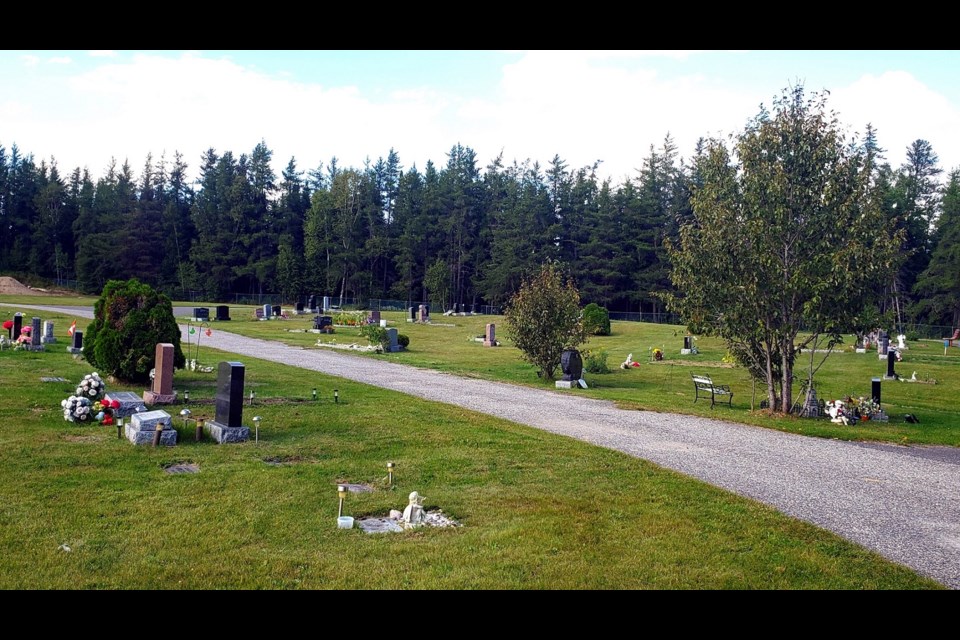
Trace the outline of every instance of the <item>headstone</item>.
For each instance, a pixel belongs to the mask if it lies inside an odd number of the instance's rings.
[[[268,304],[264,304],[262,308],[263,318],[268,319],[271,317],[272,313],[272,307]]]
[[[807,391],[804,403],[801,410],[800,417],[811,418],[817,418],[820,414],[820,409],[815,389],[811,386]]]
[[[314,318],[314,329],[324,331],[329,328],[332,328],[333,324],[333,318],[330,316],[323,315],[325,316],[318,316]]]
[[[54,323],[51,321],[44,321],[43,328],[43,334],[42,341],[44,344],[55,343],[56,339],[54,335]]]
[[[132,392],[122,391],[109,393],[105,395],[105,400],[115,401],[119,402],[120,406],[112,411],[115,418],[123,418],[147,411],[143,398]]]
[[[330,306],[330,299],[328,296],[324,296],[323,299],[323,311],[329,310]]]
[[[889,348],[889,338],[885,332],[881,332],[879,339],[878,346],[878,354],[882,356],[887,355]]]
[[[385,328],[387,327],[387,321],[386,319],[382,319],[379,321],[380,327]]]
[[[881,378],[877,377],[872,377],[872,398],[879,406],[881,403]]]
[[[894,370],[896,359],[896,351],[893,349],[889,349],[887,355],[887,372],[883,379],[896,379],[896,375]]]
[[[689,351],[692,347],[692,337],[690,336],[684,336],[684,344],[683,349],[684,349]]]
[[[308,299],[307,305],[311,313],[315,313],[315,314],[319,312],[317,305],[317,297],[315,294],[311,294]]]
[[[21,336],[22,330],[23,317],[21,313],[17,312],[14,316],[13,321],[13,329],[12,340],[15,341]]]
[[[71,346],[67,348],[68,352],[75,354],[81,353],[83,348],[83,332],[79,330],[75,330],[73,335],[72,340]]]
[[[218,443],[242,442],[249,439],[250,428],[242,426],[243,393],[245,374],[245,368],[242,363],[233,361],[221,361],[218,369],[217,392],[215,398],[215,419],[206,421],[205,426],[211,438]]]
[[[173,388],[174,355],[175,353],[173,343],[157,343],[155,353],[155,374],[151,389],[143,392],[143,400],[147,405],[160,404],[170,404],[176,401],[177,395]]]
[[[224,305],[220,305],[216,307],[216,321],[230,321],[231,319],[229,313],[229,306]]]
[[[582,378],[582,358],[576,349],[566,349],[561,356],[561,367],[563,374],[562,378],[555,383],[556,388],[575,388],[579,385],[578,381]]]
[[[304,303],[299,301],[295,304],[295,314],[297,315],[301,315],[305,313],[304,307]]]
[[[398,330],[395,328],[388,328],[387,333],[389,340],[389,347],[388,345],[389,352],[397,352],[401,349],[398,343]]]
[[[409,314],[410,316],[409,321],[414,322],[416,322],[418,318],[418,308],[416,307],[411,306],[410,308],[409,306]]]
[[[172,424],[171,416],[163,410],[150,411],[132,414],[131,418],[125,425],[126,436],[134,445],[153,444],[158,425],[162,426],[160,444],[166,446],[176,445],[177,433]]]
[[[495,323],[487,323],[486,326],[485,338],[482,346],[488,347],[492,347],[496,346],[495,331]]]
[[[421,304],[419,307],[419,311],[418,318],[420,322],[427,322],[428,316],[425,305]]]
[[[381,319],[381,312],[378,310],[371,310],[369,318],[371,324],[379,324]]]
[[[423,306],[427,320],[429,321],[430,309],[430,305],[428,304],[424,304]]]
[[[31,346],[35,348],[41,346],[41,318],[33,316],[31,326]]]
[[[209,308],[194,308],[194,318],[200,321],[209,321]]]
[[[905,342],[906,342],[906,338],[905,334],[899,334],[897,337],[898,343],[898,347],[896,347],[900,350],[903,350],[907,348]]]
[[[282,314],[282,309],[280,305],[274,305],[273,304],[272,309],[273,316],[280,317]]]

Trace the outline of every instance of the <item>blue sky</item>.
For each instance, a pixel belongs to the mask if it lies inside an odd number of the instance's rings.
[[[0,144],[8,149],[14,144],[37,160],[55,158],[62,175],[81,165],[99,178],[111,159],[128,160],[138,176],[149,151],[157,159],[180,151],[194,174],[204,149],[248,154],[261,139],[273,152],[277,174],[293,156],[301,170],[313,169],[337,156],[340,166],[358,166],[396,149],[404,167],[445,164],[448,149],[458,142],[476,150],[481,169],[502,151],[505,162],[532,160],[544,166],[557,154],[573,169],[601,159],[600,172],[616,182],[635,175],[644,158],[670,134],[686,158],[700,136],[733,134],[786,87],[800,83],[809,90],[830,90],[829,104],[852,134],[873,123],[890,164],[901,165],[908,145],[919,137],[930,141],[945,171],[960,167],[960,51],[146,51],[0,51]]]

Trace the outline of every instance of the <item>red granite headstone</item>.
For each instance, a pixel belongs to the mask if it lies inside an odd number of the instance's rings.
[[[174,345],[170,343],[157,343],[155,354],[155,374],[151,389],[143,394],[145,404],[166,404],[175,402],[177,396],[173,390]]]

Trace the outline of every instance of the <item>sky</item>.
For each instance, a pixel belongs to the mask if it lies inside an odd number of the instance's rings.
[[[636,177],[644,159],[670,135],[683,158],[691,157],[698,138],[734,134],[788,87],[802,86],[809,92],[829,90],[828,102],[850,137],[873,125],[888,162],[896,168],[904,162],[907,147],[918,138],[930,142],[945,174],[960,165],[960,51],[541,51],[139,51],[0,51],[0,146],[32,154],[36,162],[54,159],[62,177],[77,167],[87,168],[96,181],[114,158],[118,165],[127,160],[138,177],[150,152],[155,161],[181,153],[194,179],[204,151],[248,153],[261,141],[271,150],[277,176],[293,157],[302,172],[328,166],[334,156],[341,168],[362,166],[396,151],[404,169],[425,167],[428,160],[442,168],[450,148],[459,143],[475,150],[481,171],[501,153],[505,164],[532,160],[544,167],[557,155],[573,170],[600,161],[598,174],[617,183]]]

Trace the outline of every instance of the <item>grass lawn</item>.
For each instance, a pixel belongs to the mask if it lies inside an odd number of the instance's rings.
[[[681,356],[685,329],[679,326],[628,322],[612,322],[613,336],[591,338],[585,349],[606,349],[611,374],[583,374],[591,388],[574,393],[618,402],[622,407],[703,415],[809,435],[850,440],[875,440],[906,444],[934,444],[960,446],[960,418],[955,408],[960,392],[960,349],[952,346],[945,356],[941,341],[911,342],[895,370],[907,379],[916,371],[918,380],[936,379],[937,384],[891,381],[882,381],[882,403],[891,420],[886,423],[871,421],[848,426],[833,424],[827,418],[811,419],[772,416],[759,410],[759,402],[765,398],[765,387],[760,384],[751,410],[752,383],[744,368],[725,366],[721,361],[727,351],[720,339],[698,338],[698,355]],[[363,356],[469,376],[551,389],[554,381],[538,380],[533,367],[520,359],[518,350],[512,346],[502,316],[433,316],[433,325],[406,323],[404,313],[386,312],[381,316],[411,340],[407,352]],[[833,353],[815,377],[819,398],[830,399],[871,395],[871,378],[885,375],[887,362],[878,359],[875,349],[863,355],[844,350]],[[221,328],[237,333],[315,349],[316,341],[368,344],[353,328],[338,328],[333,336],[302,332],[312,326],[312,315],[267,322],[255,320],[252,309],[231,308],[233,320]],[[691,372],[709,374],[717,384],[729,384],[734,392],[732,408],[695,401]],[[472,338],[483,335],[486,322],[496,322],[501,347],[486,348]],[[798,393],[810,356],[802,354],[796,370]],[[618,368],[630,353],[642,366],[625,370]],[[650,352],[656,346],[664,350],[665,360],[655,363]],[[905,422],[906,413],[920,418],[918,425]],[[845,345],[854,344],[850,336]]]
[[[547,589],[718,588],[889,589],[934,588],[938,585],[830,533],[785,516],[765,506],[622,454],[450,406],[246,357],[247,386],[257,389],[257,405],[245,408],[245,422],[261,414],[260,442],[226,445],[193,442],[193,425],[180,429],[180,445],[169,448],[136,447],[116,437],[115,427],[82,426],[64,421],[59,403],[91,367],[66,353],[63,341],[41,353],[0,351],[0,523],[0,589],[344,588]],[[402,508],[413,489],[464,526],[375,536],[336,529],[337,481],[370,483],[374,492],[348,495],[345,512],[356,517]],[[175,388],[190,388],[193,414],[212,416],[215,375],[177,371]],[[496,371],[523,371],[511,361],[511,349],[484,349],[465,343],[469,327],[450,329],[450,344],[477,355],[470,368],[496,357]],[[340,389],[341,403],[309,400],[312,387]],[[176,461],[198,464],[198,474],[169,475],[163,467]],[[280,328],[281,322],[230,325],[257,333]],[[425,350],[427,333],[444,329],[411,327],[414,344]],[[399,355],[424,366],[435,357],[423,350]],[[651,378],[666,368],[652,365],[622,375]],[[396,462],[396,487],[385,486],[386,461]],[[201,358],[212,363],[232,356],[204,349]],[[63,376],[73,383],[40,383],[40,376]],[[269,466],[264,459],[283,459],[289,463]],[[114,384],[108,390],[142,390]],[[175,417],[182,406],[166,408]]]

